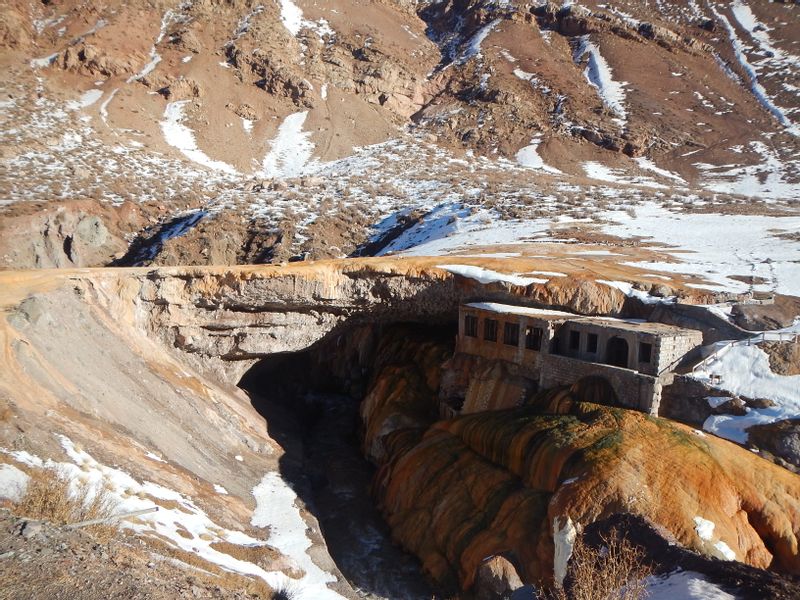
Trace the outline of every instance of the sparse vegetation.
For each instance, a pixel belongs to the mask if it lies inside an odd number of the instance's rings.
[[[644,600],[647,596],[645,580],[651,573],[649,567],[643,563],[643,552],[614,530],[608,537],[602,537],[603,545],[598,549],[588,546],[580,536],[576,539],[568,569],[565,587],[557,586],[547,594],[548,600]]]
[[[25,494],[15,506],[15,511],[18,515],[59,525],[112,517],[115,513],[117,503],[104,488],[93,490],[85,483],[80,483],[72,489],[67,478],[55,468],[46,468],[32,472]],[[109,539],[118,530],[114,524],[100,524],[86,527],[96,538]]]

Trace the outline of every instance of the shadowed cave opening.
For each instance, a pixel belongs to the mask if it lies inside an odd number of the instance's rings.
[[[238,384],[249,396],[253,406],[265,420],[269,435],[286,450],[279,464],[281,473],[319,522],[322,536],[336,565],[351,585],[362,597],[372,599],[430,599],[437,594],[424,574],[417,558],[393,543],[391,532],[373,501],[371,489],[376,466],[366,459],[363,450],[363,425],[359,411],[377,365],[392,364],[393,356],[380,355],[381,340],[388,331],[393,338],[408,336],[453,346],[458,326],[455,321],[444,325],[427,323],[359,324],[344,323],[308,349],[299,352],[274,354],[262,359],[247,371]]]

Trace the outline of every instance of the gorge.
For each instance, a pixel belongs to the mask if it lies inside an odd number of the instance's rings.
[[[500,282],[486,284],[442,270],[427,260],[368,259],[282,267],[182,268],[3,273],[4,345],[9,367],[2,375],[4,456],[19,468],[22,450],[59,455],[57,439],[32,424],[41,419],[103,461],[175,489],[232,528],[251,522],[252,497],[272,472],[287,480],[307,527],[309,564],[271,565],[275,571],[289,573],[288,584],[298,598],[315,597],[308,577],[312,564],[329,574],[335,590],[346,597],[425,598],[436,592],[486,598],[486,560],[502,565],[503,579],[550,586],[564,528],[585,528],[624,516],[657,524],[660,538],[691,550],[692,568],[723,588],[731,576],[791,598],[793,584],[776,573],[799,573],[800,483],[794,474],[728,442],[676,422],[612,406],[614,393],[597,378],[531,395],[517,408],[443,418],[441,398],[476,378],[497,377],[497,371],[453,354],[459,304],[483,298],[599,314],[620,314],[646,310],[614,288],[576,277],[522,287]],[[647,557],[661,574],[675,568],[654,553]],[[285,555],[277,529],[265,538]],[[720,576],[717,558],[738,560]]]

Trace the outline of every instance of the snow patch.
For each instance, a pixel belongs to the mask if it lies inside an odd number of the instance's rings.
[[[303,132],[303,127],[309,111],[303,111],[287,116],[279,128],[276,136],[271,142],[270,152],[263,158],[260,176],[266,178],[278,177],[285,178],[298,176],[310,169],[309,163],[315,146],[310,140],[311,132]]]
[[[656,173],[665,178],[670,179],[679,183],[685,186],[686,181],[678,175],[672,172],[659,167],[651,160],[644,157],[639,157],[634,159],[641,169],[648,170]]]
[[[648,577],[646,581],[647,596],[648,600],[736,600],[735,596],[730,595],[716,585],[710,582],[700,573],[689,571],[677,571],[668,575],[659,577],[655,576]]]
[[[214,170],[233,175],[238,173],[231,165],[210,158],[197,146],[193,131],[183,123],[184,117],[184,107],[189,103],[188,99],[169,103],[166,108],[164,114],[165,120],[160,123],[165,140],[169,145],[174,147],[192,161]]]
[[[313,544],[306,534],[308,527],[295,503],[297,499],[296,492],[276,473],[266,473],[258,485],[253,488],[252,493],[256,501],[256,506],[251,519],[251,524],[257,527],[270,527],[269,543],[283,554],[292,558],[305,573],[296,585],[301,587],[301,591],[307,591],[317,595],[307,597],[321,600],[343,598],[339,594],[327,588],[326,583],[337,581],[335,577],[317,566],[307,552]],[[294,587],[287,591],[294,592]]]
[[[616,114],[620,125],[624,125],[627,118],[627,112],[625,106],[626,95],[624,87],[627,83],[614,81],[612,70],[602,55],[596,44],[590,40],[588,35],[578,37],[579,42],[575,54],[575,60],[577,64],[588,54],[588,62],[583,74],[591,86],[596,88],[603,104]]]
[[[321,39],[326,35],[333,36],[335,33],[325,18],[317,21],[312,21],[304,19],[302,9],[291,0],[280,0],[281,14],[281,20],[283,24],[292,36],[297,37],[301,29],[306,28],[314,30]]]
[[[154,70],[162,59],[156,49],[157,45],[162,41],[168,28],[173,22],[178,20],[178,15],[171,10],[167,10],[162,17],[159,32],[150,51],[149,60],[141,70],[127,80],[127,84],[140,80]]]
[[[775,402],[776,406],[760,409],[748,409],[747,413],[741,416],[727,415],[712,415],[704,422],[703,429],[724,438],[743,444],[747,442],[747,428],[756,424],[765,424],[800,416],[800,375],[786,376],[774,374],[770,368],[768,355],[755,345],[733,345],[725,351],[718,354],[715,359],[693,372],[692,377],[716,389],[723,390],[731,394],[752,398],[766,398]]]
[[[556,517],[553,522],[554,562],[554,577],[555,581],[558,585],[562,585],[566,576],[568,563],[573,551],[574,544],[577,537],[577,530],[571,518],[568,516],[563,526],[559,526],[559,517]]]
[[[476,280],[482,284],[488,284],[498,282],[503,282],[519,286],[527,286],[536,283],[545,283],[549,280],[537,278],[523,277],[516,275],[507,274],[479,267],[466,265],[445,264],[436,266],[451,273]]]
[[[101,105],[99,111],[104,124],[108,127],[108,112],[107,110],[110,103],[119,90],[117,87],[109,95],[106,99]]]
[[[13,465],[7,464],[0,464],[0,498],[9,500],[13,502],[19,502],[24,497],[30,477],[24,472]]]
[[[53,64],[59,55],[58,51],[47,56],[40,58],[35,59],[31,59],[29,63],[31,68],[38,69],[47,67]]]
[[[328,589],[324,582],[336,580],[327,574],[325,581],[313,571],[312,567],[321,572],[304,552],[305,560],[299,563],[306,572],[300,580],[291,578],[279,571],[268,571],[253,563],[235,558],[229,554],[213,549],[212,544],[222,541],[245,546],[266,546],[267,542],[238,531],[225,529],[213,521],[193,501],[182,494],[155,483],[138,481],[122,470],[101,464],[85,451],[80,449],[66,436],[58,436],[70,462],[57,463],[51,460],[44,461],[25,452],[2,450],[19,461],[33,466],[54,469],[70,483],[70,493],[75,495],[80,485],[85,488],[88,502],[102,489],[116,502],[116,511],[120,513],[156,508],[156,512],[138,516],[135,521],[119,520],[120,525],[144,535],[154,535],[172,546],[193,554],[226,570],[263,579],[271,588],[288,590],[296,600],[341,600],[341,596]],[[273,538],[283,545],[286,528],[290,529],[293,535],[305,535],[305,529],[298,533],[296,521],[291,513],[275,512],[276,506],[266,510],[271,518],[259,520],[260,526],[270,526],[270,546],[279,547],[271,543]],[[158,500],[165,500],[176,508],[168,508],[159,504]]]
[[[454,62],[458,65],[463,65],[471,59],[481,54],[481,44],[489,34],[501,21],[501,19],[495,19],[482,27],[468,39],[459,55]]]
[[[758,80],[758,69],[750,63],[746,55],[746,48],[726,16],[722,15],[713,5],[709,5],[710,9],[725,28],[732,45],[737,61],[748,77],[752,93],[765,109],[771,113],[786,129],[791,135],[800,136],[800,127],[792,123],[787,115],[787,111],[775,104],[765,89]],[[755,30],[757,21],[748,8],[740,2],[734,2],[732,9],[734,15],[745,28],[752,27],[750,32],[754,39],[759,40],[764,36],[757,36]],[[779,50],[767,42],[767,46],[772,49],[766,49],[765,53]]]
[[[651,202],[636,205],[636,214],[632,215],[623,210],[603,212],[598,215],[605,233],[621,238],[642,237],[660,243],[678,262],[636,262],[626,263],[646,270],[697,275],[710,282],[705,288],[741,293],[753,290],[800,295],[800,245],[790,240],[771,236],[768,231],[784,231],[791,232],[800,230],[800,216],[779,217],[754,215],[677,213]],[[768,284],[751,286],[728,277],[734,275],[752,275],[766,279]],[[709,232],[721,232],[711,236]]]
[[[90,89],[83,93],[79,99],[75,101],[69,101],[65,104],[68,110],[78,110],[89,107],[98,101],[103,95],[103,90],[95,89]]]
[[[541,143],[541,138],[534,138],[530,141],[530,145],[524,147],[518,151],[515,158],[520,165],[531,168],[543,170],[547,172],[557,174],[562,172],[557,169],[546,165],[543,160],[539,155],[537,151],[538,147]]]
[[[165,461],[159,456],[152,452],[148,452],[144,455],[148,458],[157,462],[165,463],[167,461]]]
[[[701,517],[697,516],[694,518],[695,526],[695,530],[700,539],[707,541],[711,541],[715,527],[714,523]]]
[[[652,296],[647,292],[635,289],[632,284],[628,282],[601,280],[598,279],[597,282],[619,290],[629,297],[636,298],[645,304],[670,304],[675,302],[675,297],[660,297]]]

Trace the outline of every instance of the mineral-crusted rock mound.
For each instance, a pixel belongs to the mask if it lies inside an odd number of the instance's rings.
[[[631,411],[582,402],[581,386],[542,393],[522,408],[463,416],[434,424],[423,434],[401,429],[387,437],[388,459],[375,485],[382,509],[398,540],[421,558],[428,573],[447,589],[469,589],[483,560],[489,556],[512,557],[524,582],[548,581],[553,574],[554,534],[566,527],[567,519],[581,526],[618,512],[640,515],[665,528],[684,546],[702,554],[791,573],[800,573],[800,478],[732,444],[672,422]]]

